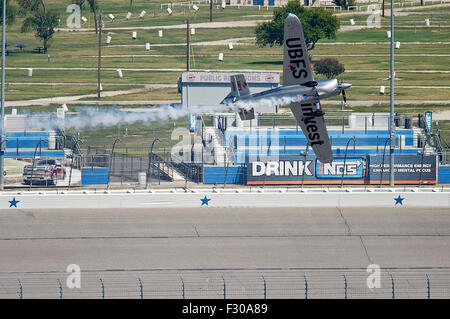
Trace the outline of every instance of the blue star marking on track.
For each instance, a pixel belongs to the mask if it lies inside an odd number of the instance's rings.
[[[203,199],[199,199],[202,201],[201,207],[202,206],[206,204],[206,206],[209,206],[208,202],[212,199],[208,199],[206,195]]]
[[[15,196],[12,201],[9,201],[10,205],[9,208],[13,207],[13,206],[17,208],[17,203],[21,202],[20,201],[16,201]]]
[[[394,198],[395,202],[395,205],[399,204],[402,205],[404,204],[402,203],[405,198],[401,198],[400,194],[397,198]]]

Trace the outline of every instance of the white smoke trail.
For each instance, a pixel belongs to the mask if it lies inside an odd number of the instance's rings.
[[[253,101],[238,101],[232,104],[208,105],[194,105],[187,108],[175,108],[169,105],[164,105],[146,110],[126,111],[116,108],[111,109],[90,107],[81,108],[74,114],[66,114],[64,122],[64,128],[80,130],[86,128],[115,126],[121,124],[132,124],[140,122],[144,124],[149,125],[154,122],[164,123],[170,120],[174,121],[187,116],[192,113],[203,114],[212,114],[220,112],[238,112],[241,108],[249,110],[253,107],[265,107],[279,105],[285,105],[300,99],[296,98],[267,98]],[[53,113],[34,113],[28,112],[25,122],[27,127],[35,129],[57,129],[61,123]]]
[[[246,101],[240,100],[230,105],[231,109],[235,111],[241,108],[248,110],[254,107],[272,107],[277,105],[281,106],[282,105],[288,105],[293,102],[299,102],[310,98],[302,97],[284,97],[280,98],[270,98],[254,99]]]

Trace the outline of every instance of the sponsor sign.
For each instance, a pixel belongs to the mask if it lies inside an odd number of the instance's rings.
[[[189,130],[191,133],[195,132],[197,116],[196,113],[190,113],[189,118]]]
[[[230,76],[238,74],[244,74],[247,83],[263,83],[278,84],[280,81],[280,74],[275,72],[253,72],[249,73],[229,72],[182,72],[182,82],[195,83],[230,83]]]
[[[344,173],[343,184],[379,184],[382,176],[383,184],[389,184],[389,157],[385,156],[383,165],[383,155],[372,155],[365,157],[347,157],[344,167],[344,157],[335,157],[331,163],[322,163],[313,156],[300,156],[281,157],[277,159],[260,160],[250,161],[247,167],[247,184],[251,185],[266,184],[276,184],[280,185],[287,184],[341,184],[342,173]],[[430,155],[423,156],[419,155],[395,155],[394,172],[395,184],[420,184],[436,184],[437,180],[437,160],[436,156]]]
[[[340,183],[344,171],[344,183],[351,184],[363,184],[365,179],[366,168],[365,158],[359,157],[355,157],[347,158],[344,165],[344,158],[337,157],[330,163],[322,163],[313,156],[291,156],[287,157],[281,157],[277,160],[257,161],[253,161],[248,164],[247,171],[247,184],[302,184],[336,184]]]
[[[428,132],[432,133],[432,112],[430,111],[426,111],[424,116],[425,120],[425,126],[426,124],[425,131]]]
[[[437,176],[437,160],[436,156],[423,156],[423,162],[421,155],[404,156],[400,155],[396,155],[394,159],[394,174],[395,184],[419,184],[422,179],[422,184],[436,184]],[[382,173],[383,182],[384,184],[389,183],[390,170],[389,169],[389,156],[385,156],[383,165],[383,155],[375,155],[369,157],[369,164],[368,171],[370,180],[370,184],[379,184]],[[382,171],[382,166],[383,168],[383,174]]]
[[[320,161],[316,161],[316,177],[319,179],[341,179],[344,172],[344,179],[363,179],[365,176],[365,158],[356,158],[352,157],[345,160],[344,158],[336,158],[330,163],[321,163]]]

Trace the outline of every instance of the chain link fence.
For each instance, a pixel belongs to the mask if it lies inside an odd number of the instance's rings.
[[[367,282],[370,274],[363,270],[349,270],[335,271],[319,270],[301,271],[297,270],[275,271],[260,271],[157,271],[92,273],[94,272],[81,273],[81,287],[69,289],[66,282],[69,274],[18,274],[16,278],[9,275],[0,275],[0,298],[52,298],[56,299],[85,298],[95,299],[130,298],[164,298],[187,299],[203,298],[226,299],[240,298],[265,299],[275,298],[316,299],[322,298],[343,299],[364,299],[368,298],[397,299],[438,299],[450,297],[450,272],[446,270],[382,270],[378,288],[369,288]]]

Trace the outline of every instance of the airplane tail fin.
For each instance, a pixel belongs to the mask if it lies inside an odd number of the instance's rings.
[[[236,75],[230,76],[231,84],[231,92],[232,96],[240,98],[241,97],[245,96],[250,95],[250,91],[244,75],[243,74],[240,74]]]
[[[220,104],[232,104],[237,102],[242,98],[250,95],[250,91],[244,75],[242,74],[234,75],[230,77],[231,91]],[[248,109],[243,108],[239,108],[238,114],[242,120],[251,120],[255,118],[254,112],[254,108]]]

